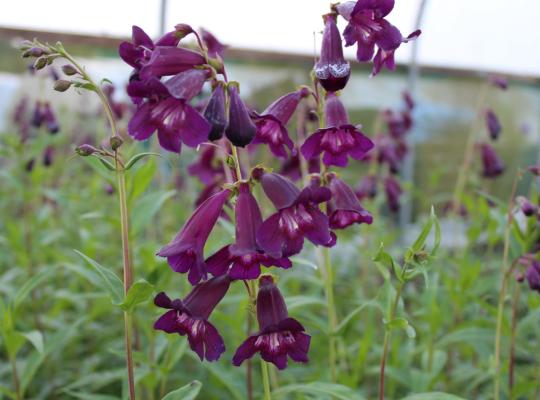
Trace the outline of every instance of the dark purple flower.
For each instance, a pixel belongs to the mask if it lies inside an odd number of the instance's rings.
[[[379,135],[376,139],[376,144],[375,144],[377,160],[378,164],[387,164],[391,173],[396,174],[399,172],[400,166],[406,154],[407,150],[405,142],[393,138],[387,135]]]
[[[536,259],[532,259],[528,268],[525,273],[525,278],[527,279],[530,289],[540,292],[540,263]]]
[[[224,53],[228,46],[223,44],[210,32],[202,28],[198,31],[200,31],[202,39],[207,48],[208,53],[209,57],[214,58],[218,57],[222,58]]]
[[[42,112],[43,118],[43,120],[47,128],[48,132],[52,134],[56,134],[59,130],[60,128],[55,115],[49,102],[46,102],[43,106]]]
[[[176,75],[182,72],[192,69],[196,66],[202,65],[206,62],[204,58],[200,53],[181,47],[156,46],[152,52],[148,61],[144,64],[140,70],[140,75],[141,79],[147,79],[153,77],[161,77],[165,76]]]
[[[364,198],[368,198],[372,199],[376,197],[377,193],[377,175],[365,175],[359,183],[355,191],[356,196],[359,200],[363,200]]]
[[[172,300],[163,292],[159,293],[154,300],[156,306],[170,310],[161,316],[154,324],[154,329],[164,331],[169,334],[176,333],[182,336],[187,335],[191,349],[199,356],[200,360],[216,361],[226,349],[222,338],[217,330],[208,320],[209,316],[228,291],[230,284],[230,278],[223,276],[206,281],[195,286],[187,297],[182,300]]]
[[[326,91],[334,92],[343,89],[346,85],[350,76],[350,65],[343,56],[342,39],[336,24],[336,15],[332,14],[327,14],[323,16],[325,25],[322,42],[320,60],[314,65],[314,71],[318,81]]]
[[[32,118],[31,122],[33,127],[38,128],[42,125],[44,121],[43,106],[41,102],[40,101],[36,101],[34,107],[32,115]]]
[[[498,89],[506,90],[508,87],[508,82],[506,78],[502,76],[498,75],[490,75],[488,79],[490,83],[494,86],[500,88]]]
[[[384,65],[390,70],[395,69],[394,52],[401,44],[417,38],[421,33],[420,29],[403,38],[399,30],[384,18],[391,12],[394,6],[394,0],[358,0],[356,3],[352,2],[346,2],[336,6],[337,12],[349,22],[343,33],[345,40],[345,45],[350,46],[357,43],[357,60],[360,62],[368,62],[374,58],[374,63],[372,75],[378,74]],[[375,55],[375,47],[377,47],[377,51]]]
[[[31,158],[25,165],[25,169],[28,173],[29,172],[33,171],[35,164],[35,159]]]
[[[324,164],[328,166],[333,165],[341,167],[345,167],[348,163],[348,155],[354,159],[359,160],[364,158],[367,152],[373,148],[373,142],[367,137],[357,128],[349,122],[346,110],[339,98],[334,93],[328,92],[325,106],[326,128],[319,129],[313,134],[307,138],[301,148],[302,155],[307,159],[311,159],[317,157],[324,152],[323,159]]]
[[[196,284],[202,279],[206,279],[207,273],[207,268],[204,260],[203,249],[212,229],[221,213],[222,209],[230,194],[230,190],[226,189],[211,197],[201,204],[185,224],[181,230],[170,243],[159,250],[158,255],[162,257],[166,257],[169,264],[175,272],[184,273],[189,272],[188,278],[191,284]]]
[[[269,145],[270,149],[275,156],[285,158],[287,157],[287,146],[292,154],[294,151],[294,145],[285,127],[295,111],[300,101],[310,93],[306,87],[299,90],[285,95],[276,100],[263,111],[260,115],[256,114],[255,123],[257,128],[256,135],[252,143],[257,144],[264,143]]]
[[[219,81],[213,90],[213,91],[204,111],[204,116],[211,126],[211,130],[208,139],[214,141],[222,138],[224,132],[227,124],[226,106],[225,108],[226,99],[224,85]]]
[[[294,181],[297,181],[302,178],[301,163],[299,152],[296,149],[292,154],[292,155],[282,162],[281,167],[279,174],[285,176]],[[312,173],[320,173],[320,162],[315,158],[312,159],[307,161],[307,172],[311,174]]]
[[[536,176],[540,176],[540,165],[532,165],[534,166],[530,166],[527,168],[529,172]]]
[[[486,126],[489,133],[491,139],[494,140],[498,139],[499,136],[502,129],[501,125],[497,116],[492,109],[487,109],[485,112],[485,116]]]
[[[113,95],[115,91],[115,87],[110,84],[103,87],[103,91],[106,96],[109,103],[114,114],[117,119],[121,119],[123,116],[126,110],[126,104],[121,103],[114,100]]]
[[[387,200],[388,207],[392,212],[396,212],[400,210],[400,205],[399,200],[402,193],[402,189],[398,181],[392,176],[387,176],[384,180],[384,187]]]
[[[257,233],[257,241],[262,250],[269,255],[276,258],[287,257],[299,253],[303,247],[304,237],[316,245],[331,247],[335,244],[335,235],[330,231],[328,217],[319,210],[318,204],[328,201],[331,196],[330,190],[319,186],[317,181],[313,180],[310,184],[301,191],[289,180],[275,173],[263,173],[260,179],[264,192],[278,210],[263,222]]]
[[[407,90],[405,90],[402,94],[403,99],[406,105],[407,110],[410,112],[415,108],[415,102],[413,98],[411,93]]]
[[[138,106],[128,125],[128,132],[135,140],[147,140],[157,129],[159,142],[163,148],[169,151],[180,153],[181,149],[181,142],[191,147],[195,147],[207,140],[211,128],[209,123],[188,103],[191,95],[195,95],[200,82],[183,89],[176,87],[176,94],[187,94],[186,98],[176,98],[171,96],[167,87],[156,78],[145,81],[132,81],[128,86],[128,93]]]
[[[406,134],[412,127],[413,122],[411,115],[409,111],[399,112],[395,112],[391,110],[386,110],[381,114],[388,127],[389,132],[392,137],[398,139],[403,138]]]
[[[257,298],[257,317],[259,325],[259,330],[256,334],[251,336],[238,347],[233,358],[233,365],[240,366],[244,360],[252,358],[255,353],[259,352],[264,360],[272,363],[280,370],[287,368],[288,357],[297,362],[307,363],[308,359],[308,354],[311,337],[305,333],[304,327],[296,320],[289,317],[285,302],[272,277],[265,275],[259,279],[259,290]]]
[[[222,164],[216,158],[216,148],[213,146],[205,146],[200,152],[199,160],[188,167],[188,173],[192,176],[197,176],[203,184],[209,185],[221,177],[224,173]]]
[[[522,196],[518,196],[516,200],[521,210],[525,216],[529,217],[535,215],[537,212],[537,207],[532,204],[528,199]]]
[[[373,219],[370,213],[362,207],[352,188],[332,173],[327,175],[329,180],[329,189],[331,190],[332,196],[328,204],[328,212],[330,229],[343,229],[355,223],[362,224],[371,224]]]
[[[46,167],[48,167],[52,165],[54,157],[54,148],[50,145],[46,147],[43,153],[43,165]]]
[[[228,87],[229,97],[229,122],[225,132],[226,136],[233,145],[239,147],[244,147],[252,141],[256,133],[257,128],[250,118],[249,112],[246,106],[240,97],[239,92],[238,84],[234,83],[230,83]]]
[[[483,170],[483,176],[487,178],[492,178],[496,177],[500,175],[504,172],[504,166],[494,149],[490,144],[486,143],[482,143],[480,146],[482,162]]]
[[[226,246],[221,249],[215,254],[206,260],[208,271],[217,276],[227,274],[233,279],[245,280],[258,278],[261,272],[260,268],[261,264],[267,267],[275,266],[283,268],[289,268],[293,265],[288,258],[273,258],[261,251],[256,241],[256,233],[262,224],[262,216],[256,200],[251,193],[248,183],[242,183],[239,188],[239,195],[237,199],[235,208],[236,220],[236,240],[235,244]]]

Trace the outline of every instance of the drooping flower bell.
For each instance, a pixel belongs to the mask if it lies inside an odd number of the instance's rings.
[[[205,263],[203,254],[204,246],[230,194],[230,190],[225,189],[209,198],[200,205],[185,224],[181,230],[171,242],[159,250],[157,254],[162,257],[166,257],[170,266],[175,272],[184,273],[188,273],[189,282],[193,285],[198,283],[202,279],[206,279],[207,275],[207,268]]]
[[[224,86],[222,82],[218,82],[214,88],[211,96],[204,111],[204,116],[211,126],[211,130],[208,139],[214,141],[222,138],[224,132],[227,125],[226,104],[226,99]]]
[[[216,148],[213,146],[205,146],[200,152],[199,159],[194,163],[190,164],[188,167],[188,173],[192,176],[197,176],[202,183],[209,185],[221,178],[224,174],[222,163],[217,160],[216,155]]]
[[[372,199],[376,197],[377,193],[377,175],[365,175],[361,180],[356,188],[355,193],[359,200],[366,198]]]
[[[42,113],[43,122],[45,123],[47,129],[50,134],[55,134],[59,131],[60,127],[57,120],[54,112],[49,102],[45,102],[43,106]]]
[[[540,263],[536,260],[532,260],[532,261],[527,270],[525,274],[528,283],[531,290],[534,290],[540,293]]]
[[[334,14],[327,14],[323,16],[325,24],[323,35],[320,60],[314,65],[314,71],[318,81],[325,90],[331,92],[339,91],[345,87],[349,79],[351,70],[349,62],[346,61],[343,55],[343,49],[341,36],[337,27],[336,22],[337,16]]]
[[[296,149],[291,156],[282,162],[281,167],[279,174],[287,177],[293,181],[299,181],[302,177],[302,169],[300,155],[297,149]],[[315,158],[307,161],[307,173],[311,174],[320,172],[320,162]]]
[[[267,144],[274,155],[278,157],[286,158],[287,154],[286,147],[290,149],[291,155],[294,151],[294,144],[289,135],[286,126],[298,106],[301,100],[309,95],[310,91],[305,87],[301,89],[287,94],[277,99],[263,111],[260,115],[255,113],[255,123],[257,128],[256,135],[252,143],[257,144],[263,143]]]
[[[538,210],[538,207],[533,205],[528,199],[522,196],[517,196],[516,201],[524,215],[528,217],[532,216],[537,214]]]
[[[227,276],[222,277],[214,278],[197,285],[192,290],[183,300],[176,299],[172,300],[163,292],[159,293],[154,300],[155,305],[169,310],[155,322],[154,329],[164,331],[169,334],[176,333],[182,336],[187,335],[189,344],[192,350],[199,356],[200,360],[216,361],[226,349],[222,338],[217,330],[208,320],[209,316],[228,291],[231,281]]]
[[[43,106],[41,101],[36,101],[34,107],[32,114],[32,118],[31,123],[33,127],[38,128],[43,124],[44,119],[43,110]]]
[[[248,109],[240,97],[238,84],[235,82],[230,82],[228,86],[229,100],[229,120],[228,125],[225,131],[226,136],[233,145],[239,147],[244,147],[252,141],[256,133],[256,127],[250,117]]]
[[[367,137],[356,127],[349,122],[347,111],[337,95],[331,92],[327,94],[325,108],[326,128],[319,129],[307,138],[301,148],[302,155],[307,159],[311,159],[317,157],[323,152],[323,163],[328,166],[332,165],[340,167],[347,166],[349,156],[357,160],[363,159],[366,155],[374,146],[372,141]]]
[[[334,245],[336,240],[335,235],[330,231],[328,217],[320,211],[318,204],[329,201],[331,194],[330,190],[320,186],[318,181],[314,180],[301,191],[289,180],[275,173],[263,173],[259,178],[266,195],[272,202],[278,211],[263,222],[257,233],[257,242],[264,252],[275,258],[287,257],[299,253],[302,249],[305,237],[316,245],[330,247]]]
[[[45,149],[43,153],[43,157],[42,160],[43,164],[45,167],[49,167],[53,164],[54,158],[54,147],[50,145],[45,148]]]
[[[239,189],[239,194],[235,205],[236,223],[236,240],[235,244],[225,246],[206,260],[208,271],[217,276],[228,274],[230,278],[242,280],[253,279],[258,278],[261,272],[260,266],[263,265],[267,267],[275,266],[287,269],[293,266],[291,262],[287,257],[279,258],[274,258],[264,253],[257,244],[256,239],[256,233],[262,223],[262,216],[256,200],[250,191],[249,183],[241,183]]]
[[[394,7],[395,0],[359,0],[355,2],[349,1],[339,4],[335,8],[338,13],[349,22],[343,33],[346,46],[351,46],[357,43],[357,60],[360,62],[370,62],[374,57],[374,62],[372,75],[378,74],[384,65],[391,70],[395,69],[394,52],[400,45],[416,38],[421,34],[420,30],[415,31],[406,37],[402,36],[401,32],[384,18],[391,12]],[[377,52],[375,55],[375,47],[378,47]]]
[[[393,212],[397,212],[400,208],[400,204],[399,200],[402,193],[402,189],[400,184],[394,177],[390,175],[384,179],[384,186],[387,202],[389,209]]]
[[[494,178],[500,175],[504,172],[504,166],[502,162],[498,156],[495,150],[490,144],[486,143],[482,143],[480,146],[481,156],[483,169],[482,173],[484,177],[489,178]]]
[[[487,109],[485,112],[485,119],[486,125],[489,135],[492,140],[497,140],[502,130],[502,127],[497,116],[492,109]]]
[[[203,41],[207,48],[208,53],[209,57],[214,58],[218,57],[222,58],[224,53],[228,46],[223,44],[210,32],[202,28],[199,30]]]
[[[288,356],[294,361],[304,363],[308,362],[308,355],[311,337],[305,333],[305,328],[295,319],[289,317],[284,299],[271,276],[265,275],[259,279],[259,290],[257,298],[257,317],[260,331],[246,339],[237,349],[233,358],[233,365],[240,366],[244,360],[252,358],[258,351],[265,361],[273,363],[280,370],[287,368]]]
[[[337,177],[333,172],[327,175],[329,182],[329,188],[332,192],[332,196],[328,204],[328,212],[330,228],[335,229],[343,229],[355,223],[362,224],[371,224],[373,219],[370,213],[362,207],[352,188],[343,181]]]
[[[197,66],[203,65],[206,61],[203,55],[197,52],[183,47],[161,46],[156,46],[151,53],[151,55],[147,62],[144,63],[139,74],[141,79],[147,79],[153,77],[159,78],[165,76],[177,75],[179,73],[192,69]]]

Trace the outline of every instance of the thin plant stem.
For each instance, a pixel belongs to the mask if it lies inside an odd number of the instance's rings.
[[[324,260],[323,264],[324,268],[326,294],[327,302],[328,318],[329,340],[328,348],[329,356],[329,363],[332,382],[337,382],[336,357],[336,342],[335,333],[337,326],[337,319],[335,307],[333,285],[333,271],[331,261],[329,248],[325,247],[322,251]]]
[[[13,357],[9,357],[12,371],[13,385],[14,385],[16,400],[22,400],[23,398],[21,391],[20,382],[16,363],[16,359]]]
[[[389,347],[390,335],[390,331],[386,329],[385,333],[383,345],[383,351],[380,362],[379,383],[379,400],[384,400],[385,378],[385,369],[387,356]],[[397,288],[395,298],[391,308],[388,322],[392,321],[395,317],[398,304],[400,299],[404,284],[401,282]]]
[[[232,153],[235,163],[236,180],[238,181],[242,179],[242,175],[240,161],[239,155],[237,150],[236,146],[232,146]]]
[[[243,281],[245,282],[249,297],[249,301],[247,321],[247,335],[250,336],[255,314],[255,310],[256,298],[255,296],[256,290],[255,281],[249,281],[249,282]],[[246,367],[246,387],[248,396],[248,400],[253,400],[253,363],[251,359],[248,359]]]
[[[508,367],[509,373],[508,382],[508,386],[509,398],[512,399],[513,397],[514,376],[515,356],[516,329],[517,327],[517,311],[519,303],[519,299],[521,290],[521,284],[516,284],[515,286],[512,304],[511,336],[511,341],[509,354]]]
[[[501,287],[499,293],[497,317],[495,340],[495,357],[494,396],[494,400],[500,400],[500,369],[501,364],[500,360],[502,327],[504,308],[504,304],[509,278],[516,263],[515,261],[508,269],[509,252],[510,248],[510,235],[513,222],[513,212],[517,185],[521,177],[521,171],[518,170],[515,176],[508,204],[507,218],[504,237],[503,259],[501,269]]]
[[[269,375],[268,366],[267,362],[262,359],[261,360],[261,368],[263,384],[264,392],[264,400],[271,400],[271,392],[269,380]]]

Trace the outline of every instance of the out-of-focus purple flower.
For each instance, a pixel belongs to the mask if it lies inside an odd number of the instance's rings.
[[[529,172],[536,176],[540,176],[540,165],[533,165],[535,166],[530,166],[527,168]]]
[[[157,254],[162,257],[166,257],[169,264],[175,272],[184,273],[189,273],[188,278],[191,284],[196,284],[202,279],[206,279],[207,273],[207,268],[204,260],[203,249],[212,229],[221,213],[222,209],[230,194],[230,190],[226,189],[211,197],[199,206],[180,231],[170,243],[159,250]]]
[[[49,102],[46,102],[43,106],[42,112],[43,116],[43,121],[45,124],[47,129],[50,134],[56,134],[59,130],[60,128],[55,115]]]
[[[488,79],[490,83],[494,86],[500,88],[498,89],[506,90],[508,87],[508,81],[505,77],[498,75],[490,75]]]
[[[126,104],[116,101],[113,96],[115,91],[115,86],[111,84],[103,86],[103,91],[105,94],[113,112],[115,117],[118,119],[122,119],[126,110]]]
[[[294,181],[297,181],[302,178],[301,163],[300,156],[298,150],[295,150],[292,155],[285,160],[281,165],[281,170],[280,168],[279,174],[285,176]],[[320,161],[314,158],[307,161],[307,172],[311,174],[312,173],[320,173]]]
[[[228,46],[223,44],[210,32],[202,28],[199,29],[203,41],[207,48],[208,53],[209,57],[214,58],[218,57],[222,58],[224,53]]]
[[[193,82],[189,84],[189,88],[176,88],[177,95],[185,94],[185,98],[178,98],[172,97],[167,87],[156,78],[145,81],[132,81],[128,86],[128,93],[138,106],[128,125],[128,132],[135,140],[147,140],[157,129],[159,142],[163,148],[169,151],[180,153],[181,149],[181,142],[191,147],[195,147],[207,140],[211,128],[209,123],[188,103],[192,96],[196,95],[204,82]]]
[[[529,217],[535,215],[536,215],[538,208],[531,203],[528,199],[522,196],[518,196],[516,200],[518,205],[525,216]]]
[[[367,137],[357,128],[349,122],[346,110],[339,98],[334,93],[329,92],[326,99],[325,110],[326,123],[327,127],[322,129],[318,129],[315,133],[309,136],[301,147],[301,153],[307,159],[311,159],[317,157],[324,152],[323,159],[324,164],[328,166],[333,165],[340,167],[345,167],[348,163],[348,155],[354,159],[359,160],[363,159],[369,150],[373,148],[373,142]]]
[[[228,125],[225,131],[226,136],[234,146],[244,147],[250,143],[255,136],[257,129],[250,117],[248,109],[240,97],[239,92],[238,84],[233,83],[228,85],[229,99],[229,120]]]
[[[483,176],[487,178],[492,178],[496,177],[500,175],[504,172],[504,166],[502,162],[498,156],[495,150],[490,144],[486,143],[482,143],[480,146],[481,155],[483,170]]]
[[[280,370],[287,368],[288,357],[297,362],[307,363],[311,337],[305,333],[304,327],[296,320],[289,317],[285,302],[272,277],[265,275],[259,279],[259,290],[257,298],[257,317],[259,325],[259,330],[256,334],[251,336],[239,346],[233,358],[233,365],[240,366],[244,360],[252,358],[258,351],[265,361],[273,363]]]
[[[409,111],[399,112],[395,112],[391,110],[385,110],[382,114],[382,118],[387,124],[390,135],[394,138],[399,139],[403,138],[412,127],[413,122],[411,115]]]
[[[487,109],[485,112],[485,116],[486,126],[489,133],[491,139],[494,140],[498,139],[499,136],[502,129],[501,125],[497,116],[492,109]]]
[[[21,124],[25,119],[26,114],[28,111],[28,105],[29,101],[28,97],[25,96],[20,99],[15,108],[12,115],[13,122],[17,124]]]
[[[406,108],[410,113],[415,107],[415,102],[411,94],[408,90],[405,90],[402,94],[402,96],[406,106]]]
[[[294,151],[294,145],[289,136],[286,126],[296,109],[301,100],[309,95],[309,91],[306,87],[302,89],[286,94],[275,101],[270,105],[260,114],[255,114],[255,123],[257,128],[256,135],[252,143],[257,144],[263,143],[267,144],[274,155],[278,157],[287,158],[287,153],[286,148],[287,146],[292,154]]]
[[[327,14],[323,16],[325,25],[322,42],[320,60],[314,65],[314,71],[318,81],[326,91],[334,92],[343,89],[346,85],[349,79],[351,70],[349,62],[346,61],[343,55],[343,50],[341,36],[336,24],[336,15],[332,14]]]
[[[264,192],[278,210],[263,222],[257,233],[257,242],[264,252],[275,258],[287,257],[299,253],[303,247],[304,237],[316,245],[330,247],[335,244],[335,235],[330,231],[328,217],[319,210],[318,204],[328,201],[331,196],[330,190],[319,186],[318,181],[314,180],[301,191],[289,180],[275,173],[263,173],[260,179]]]
[[[208,271],[217,276],[228,274],[232,279],[245,280],[258,278],[261,272],[260,268],[261,264],[267,267],[275,266],[283,268],[288,268],[292,267],[291,261],[287,257],[279,258],[273,258],[261,251],[256,241],[256,234],[262,223],[262,216],[256,200],[251,193],[248,183],[242,183],[239,188],[239,195],[235,206],[236,222],[236,240],[235,244],[225,246],[206,260]]]
[[[211,126],[211,130],[209,134],[209,140],[214,141],[222,138],[224,131],[227,126],[227,119],[225,103],[226,103],[226,99],[224,85],[219,81],[213,90],[213,91],[204,111],[204,116]]]
[[[339,4],[335,8],[337,12],[349,22],[343,33],[346,46],[351,46],[357,43],[357,61],[364,62],[374,61],[372,75],[378,74],[384,65],[391,70],[395,69],[394,52],[400,45],[416,38],[421,34],[420,30],[415,31],[406,37],[402,36],[401,32],[384,18],[391,12],[394,6],[394,0],[358,0],[356,3],[351,1]],[[375,55],[375,47],[377,47],[377,51]]]
[[[46,167],[48,167],[52,165],[53,164],[54,156],[54,148],[50,145],[46,147],[43,153],[43,165]]]
[[[328,212],[330,229],[343,229],[355,223],[362,224],[371,224],[373,219],[370,213],[362,207],[352,188],[332,173],[327,175],[329,182],[329,189],[331,190],[332,196],[328,204]]]
[[[468,211],[465,205],[464,204],[460,202],[456,203],[452,200],[450,200],[445,203],[443,207],[443,212],[442,210],[443,215],[456,214],[464,218],[468,217]]]
[[[399,200],[402,193],[402,189],[400,184],[394,177],[390,175],[384,179],[384,187],[388,205],[389,209],[393,212],[397,212],[400,208],[400,204]]]
[[[208,185],[214,182],[221,177],[224,173],[222,164],[215,158],[216,154],[216,148],[213,146],[206,146],[200,151],[200,155],[198,161],[189,165],[188,170],[190,175],[198,177],[202,183]]]
[[[530,264],[525,274],[525,278],[527,279],[529,286],[531,290],[534,290],[540,293],[540,264],[537,260],[533,259]]]
[[[31,158],[25,165],[25,169],[27,172],[31,172],[34,168],[35,164],[35,159]]]
[[[172,300],[163,292],[159,293],[154,300],[155,305],[169,310],[155,322],[154,329],[164,331],[169,334],[176,333],[182,336],[187,335],[191,349],[199,356],[200,360],[216,361],[226,349],[222,338],[217,330],[208,320],[209,316],[228,291],[230,284],[230,279],[224,275],[223,277],[213,278],[197,285],[193,288],[189,295],[182,300]]]
[[[32,114],[32,118],[31,122],[33,127],[38,128],[43,124],[44,120],[43,105],[41,101],[36,101],[34,107]]]
[[[363,200],[364,198],[368,198],[372,199],[376,197],[377,193],[377,175],[367,175],[362,178],[357,187],[355,191],[356,196],[359,200]]]
[[[378,135],[375,141],[375,144],[377,160],[379,164],[387,164],[391,173],[396,174],[399,172],[400,166],[407,152],[406,142],[398,140],[387,135]]]
[[[110,184],[106,183],[103,187],[106,194],[110,196],[110,195],[114,194],[114,187]]]

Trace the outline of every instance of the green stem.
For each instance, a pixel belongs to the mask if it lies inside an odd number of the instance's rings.
[[[269,380],[269,376],[268,365],[265,361],[261,359],[261,368],[263,384],[264,392],[264,400],[271,400],[271,392]]]
[[[331,375],[332,382],[337,382],[336,357],[336,342],[335,333],[337,326],[337,319],[335,307],[333,285],[333,271],[332,267],[329,248],[325,247],[322,251],[324,260],[323,264],[324,268],[325,282],[327,305],[328,319],[329,341],[328,346],[329,360],[329,364]]]
[[[384,338],[383,347],[383,351],[380,362],[379,385],[379,400],[384,400],[385,376],[385,370],[386,362],[389,346],[390,334],[390,330],[386,329]],[[396,296],[393,303],[391,308],[388,322],[392,321],[395,317],[397,308],[404,284],[405,283],[401,282],[398,287],[396,291]]]
[[[239,155],[237,150],[236,146],[232,146],[232,154],[234,159],[235,165],[236,177],[236,181],[240,181],[242,178],[241,168]]]
[[[512,310],[511,333],[511,342],[509,356],[509,368],[508,366],[509,371],[508,384],[509,398],[512,399],[513,397],[514,378],[515,354],[516,332],[517,324],[517,309],[518,309],[521,286],[520,284],[516,284],[512,303]]]
[[[17,400],[22,400],[23,398],[21,391],[20,382],[18,373],[17,369],[16,360],[14,357],[9,357],[12,371],[13,382],[15,391],[16,399]]]

